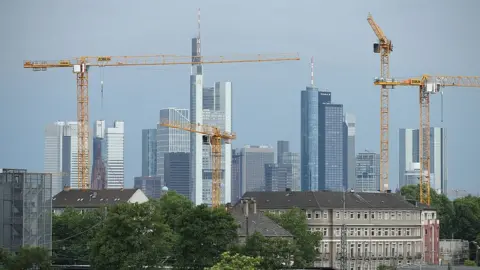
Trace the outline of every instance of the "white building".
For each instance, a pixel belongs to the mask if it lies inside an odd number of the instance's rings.
[[[443,128],[435,127],[431,127],[430,132],[430,174],[434,176],[431,180],[431,187],[434,188],[437,192],[446,194],[448,181],[447,178],[446,150],[446,130]],[[404,182],[408,177],[404,174],[408,171],[413,171],[409,169],[412,163],[420,163],[420,148],[419,129],[399,129],[399,183],[400,187],[408,184]]]
[[[68,186],[72,188],[79,188],[78,173],[78,141],[77,122],[72,122],[58,121],[46,126],[45,131],[44,160],[44,171],[48,173],[52,173],[52,197],[61,191],[62,191],[64,186]]]
[[[187,109],[170,108],[160,109],[160,122],[157,126],[157,171],[156,175],[160,177],[164,184],[165,178],[164,157],[165,153],[178,152],[182,152],[186,153],[190,152],[190,133],[179,129],[171,128],[159,125],[161,122],[166,121],[181,124],[189,123],[189,110]]]
[[[112,127],[105,128],[105,153],[103,151],[106,170],[106,189],[116,189],[124,187],[124,121],[114,121],[114,126]]]

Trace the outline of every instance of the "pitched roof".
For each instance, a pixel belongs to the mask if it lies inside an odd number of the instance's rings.
[[[306,209],[339,209],[343,208],[343,192],[325,191],[306,192],[292,191],[286,191],[284,192],[246,192],[243,197],[249,197],[256,198],[258,209],[285,209],[295,207]],[[414,209],[418,208],[405,200],[401,195],[393,193],[385,193],[345,192],[345,207],[349,209]]]
[[[254,232],[258,232],[264,236],[269,237],[293,237],[289,232],[269,218],[262,212],[258,211],[256,214],[250,209],[248,217],[248,231],[251,236]],[[237,230],[238,235],[242,237],[246,237],[246,221],[243,210],[242,206],[243,205],[239,203],[230,209],[230,212],[240,226]]]
[[[75,207],[84,208],[96,208],[105,205],[111,205],[128,201],[138,189],[115,189],[93,190],[88,190],[84,191],[76,189],[71,189],[69,190],[64,190],[59,193],[53,197],[52,202],[52,207],[55,208]]]

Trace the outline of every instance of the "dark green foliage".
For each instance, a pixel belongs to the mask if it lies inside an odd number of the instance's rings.
[[[294,243],[295,247],[294,258],[294,267],[302,267],[311,266],[319,254],[316,249],[322,239],[322,236],[320,232],[310,232],[308,226],[305,212],[298,208],[293,208],[282,214],[268,214],[268,216],[288,231],[294,236]]]
[[[51,259],[48,250],[40,247],[22,247],[16,255],[11,254],[5,251],[0,251],[0,269],[13,270],[23,270],[32,269],[47,270],[51,269]]]
[[[224,252],[221,256],[220,261],[213,266],[210,270],[256,270],[260,264],[262,260],[259,258],[255,258],[234,253],[232,254],[228,252]]]
[[[248,237],[242,251],[243,254],[252,257],[258,257],[262,259],[260,263],[258,268],[266,270],[274,269],[278,269],[290,265],[294,255],[297,251],[297,246],[293,243],[286,239],[276,237],[272,238],[267,238],[256,231],[254,234]]]

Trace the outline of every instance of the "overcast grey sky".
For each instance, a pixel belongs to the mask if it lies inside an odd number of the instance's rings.
[[[345,111],[357,115],[356,151],[379,150],[379,88],[373,85],[373,78],[379,75],[379,55],[372,52],[372,43],[377,40],[366,19],[369,11],[395,46],[391,58],[391,73],[393,77],[417,76],[424,73],[455,75],[480,75],[479,37],[478,33],[480,2],[476,0],[386,1],[377,0],[323,1],[304,0],[224,1],[137,1],[115,0],[103,1],[5,0],[0,2],[0,128],[0,168],[26,168],[32,171],[43,171],[44,126],[55,120],[76,120],[76,97],[75,78],[71,70],[53,69],[46,72],[34,72],[22,68],[23,60],[54,60],[85,55],[101,55],[190,54],[190,40],[196,33],[196,8],[202,8],[202,55],[223,55],[243,53],[299,52],[302,61],[277,63],[262,63],[204,66],[206,86],[218,80],[231,80],[233,84],[233,126],[238,136],[233,147],[249,144],[275,144],[276,140],[289,140],[296,152],[300,144],[300,92],[310,81],[310,56],[316,59],[315,77],[317,86],[331,90],[334,102],[344,104]],[[141,129],[155,127],[160,109],[171,106],[189,108],[189,66],[137,68],[107,68],[104,72],[104,107],[100,102],[100,71],[93,68],[90,73],[90,120],[106,119],[110,126],[115,119],[125,120],[125,158],[126,186],[132,186],[133,177],[141,174]],[[447,88],[445,92],[444,123],[440,122],[440,96],[433,97],[431,111],[432,125],[448,128],[448,159],[449,187],[478,192],[478,161],[480,125],[478,125],[480,89]],[[390,180],[392,188],[398,186],[398,128],[417,128],[419,123],[418,89],[405,87],[394,90],[391,96],[391,139]]]

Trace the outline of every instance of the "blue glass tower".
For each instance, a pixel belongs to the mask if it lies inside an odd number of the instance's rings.
[[[319,150],[318,140],[319,136],[318,122],[319,116],[319,93],[318,88],[308,87],[301,92],[301,191],[318,190],[319,176],[319,166],[318,162],[319,160],[318,156]]]

